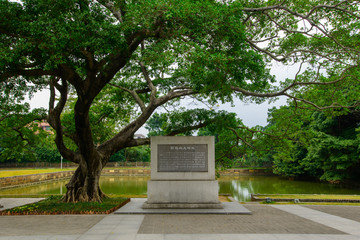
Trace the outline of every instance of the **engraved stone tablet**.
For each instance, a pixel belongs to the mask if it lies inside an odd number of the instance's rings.
[[[208,144],[158,144],[158,172],[208,172]]]

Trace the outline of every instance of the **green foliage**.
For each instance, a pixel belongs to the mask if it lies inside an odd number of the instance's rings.
[[[348,113],[340,116],[326,116],[325,113],[317,111],[300,111],[301,115],[292,113],[292,121],[287,124],[283,122],[284,116],[280,117],[279,113],[283,113],[283,110],[291,108],[285,107],[271,111],[271,119],[272,125],[268,127],[268,131],[273,129],[279,132],[287,130],[281,141],[281,145],[278,143],[267,146],[274,149],[274,172],[281,175],[288,176],[311,176],[328,181],[336,181],[357,178],[358,171],[352,171],[358,168],[360,162],[359,153],[359,136],[357,131],[360,120],[358,110],[352,110]]]
[[[319,177],[323,180],[327,180],[336,181],[351,178],[357,176],[351,176],[349,171],[351,167],[356,167],[360,164],[359,149],[360,139],[355,135],[343,134],[335,136],[321,132],[317,132],[316,136],[312,139],[311,144],[308,148],[308,153],[301,163],[306,171],[313,173],[315,169],[323,174]]]
[[[221,117],[204,128],[199,130],[198,135],[201,136],[215,136],[215,150],[216,168],[231,168],[234,164],[238,162],[238,159],[243,157],[246,152],[244,146],[240,144],[238,139],[237,134],[242,134],[240,129],[238,127],[242,125],[241,119],[236,118],[236,115],[233,113],[222,112]]]
[[[0,128],[0,147],[1,151],[0,156],[0,161],[24,161],[22,160],[35,161],[35,156],[33,150],[42,140],[47,134],[39,128],[36,122],[33,122],[37,119],[41,119],[45,117],[45,111],[37,109],[30,111],[28,105],[23,105],[26,107],[19,107],[22,105],[17,105],[19,108],[10,112],[5,111],[4,115],[1,115]],[[3,105],[4,108],[8,107]]]
[[[109,161],[112,162],[150,162],[150,147],[148,146],[136,146],[138,147],[134,147],[123,149],[119,151],[111,156]]]
[[[60,162],[61,160],[61,156],[54,144],[53,145],[50,149],[50,147],[43,146],[39,146],[35,148],[36,160],[40,162]]]
[[[149,131],[148,135],[151,136],[159,136],[164,135],[164,133],[163,128],[166,126],[164,126],[167,120],[167,116],[164,114],[154,113],[150,119],[147,122],[145,126],[145,129]]]
[[[148,146],[139,146],[137,147],[127,148],[123,150],[124,152],[125,161],[128,162],[150,162],[150,147]]]
[[[114,154],[110,157],[109,162],[125,162],[125,151],[121,150],[122,151],[119,151]]]

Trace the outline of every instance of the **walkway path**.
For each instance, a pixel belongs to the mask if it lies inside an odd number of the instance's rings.
[[[244,206],[252,211],[252,215],[207,215],[173,214],[130,215],[124,214],[96,215],[29,216],[0,216],[0,240],[28,240],[32,239],[41,240],[49,239],[54,240],[86,240],[113,240],[183,240],[201,239],[212,240],[246,240],[299,240],[303,239],[310,240],[360,240],[360,207],[354,206],[316,206],[294,205],[269,205],[245,204]]]

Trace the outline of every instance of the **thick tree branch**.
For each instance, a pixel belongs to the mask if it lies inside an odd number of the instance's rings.
[[[227,128],[230,130],[234,133],[237,139],[239,139],[245,144],[251,148],[255,150],[259,150],[257,149],[245,140],[246,139],[240,136],[239,135],[236,131],[236,130],[232,128]]]
[[[150,103],[138,117],[124,128],[117,134],[111,139],[99,146],[98,149],[101,152],[109,152],[112,154],[123,148],[128,142],[133,140],[134,133],[144,124],[155,110],[158,107],[173,99],[183,96],[191,95],[197,93],[192,90],[188,89],[189,90],[175,91],[171,91],[166,95],[155,99],[154,102]]]
[[[112,54],[106,57],[108,59],[104,60],[104,59],[100,61],[101,65],[105,65],[104,66],[100,73],[98,78],[105,84],[111,81],[115,75],[128,61],[133,53],[141,43],[145,39],[149,37],[155,36],[155,32],[147,29],[144,29],[134,33],[130,36],[129,36],[127,40],[128,46],[123,49],[119,49],[117,53]]]
[[[58,84],[59,79],[53,78],[50,82],[50,95],[49,108],[48,123],[56,130],[55,142],[61,155],[66,159],[74,162],[79,163],[76,158],[75,153],[66,147],[63,140],[63,128],[61,122],[61,114],[65,106],[67,99],[68,89],[66,80],[62,80],[62,85]],[[55,107],[55,85],[60,94],[60,98],[58,102]]]
[[[66,64],[60,64],[59,66],[61,70],[61,78],[67,81],[74,86],[77,90],[78,91],[82,91],[79,89],[82,89],[83,85],[83,81],[81,77],[79,75],[73,68]]]
[[[173,136],[190,131],[202,128],[207,126],[213,122],[211,121],[207,121],[209,122],[200,122],[199,124],[191,126],[188,126],[174,130],[166,134],[166,136]]]
[[[98,2],[112,12],[112,13],[117,20],[121,23],[123,23],[123,19],[122,12],[119,8],[119,10],[115,8],[114,3],[110,1],[102,0],[98,0]]]
[[[339,57],[343,52],[338,52],[340,51],[335,52],[331,52],[327,54],[322,54],[322,53],[306,49],[297,49],[295,50],[282,55],[277,55],[266,49],[262,48],[255,44],[252,40],[248,39],[245,40],[252,46],[252,47],[261,52],[265,54],[274,60],[279,62],[283,62],[287,60],[290,56],[294,56],[297,54],[302,53],[307,54],[311,56],[317,56],[327,60],[331,62],[341,62]],[[345,65],[350,65],[347,61],[341,61]]]
[[[120,86],[110,83],[109,84],[109,85],[120,89],[125,91],[129,93],[133,98],[139,106],[142,112],[145,111],[145,107],[146,108],[144,103],[139,96],[136,91]]]
[[[263,53],[264,53],[270,57],[274,60],[280,62],[282,62],[286,60],[287,59],[286,55],[284,58],[283,56],[281,57],[278,56],[265,49],[262,48],[255,44],[252,40],[248,39],[245,40],[251,45],[249,46],[251,46],[257,50]],[[287,55],[290,56],[290,54]]]
[[[26,144],[31,144],[30,140],[25,137],[21,131],[17,128],[13,127],[12,130],[13,130],[18,133],[16,134],[20,137],[22,141],[26,141],[28,143]]]
[[[298,74],[300,73],[300,69],[299,70],[296,74],[296,76],[295,81],[288,86],[277,92],[261,93],[249,91],[239,87],[233,86],[230,88],[236,92],[240,92],[246,96],[261,97],[275,97],[282,96],[293,97],[286,92],[298,86],[320,85],[331,85],[342,81],[347,77],[348,77],[345,73],[350,70],[358,66],[351,66],[347,68],[346,67],[343,72],[339,78],[333,81],[325,82],[311,81],[313,82],[297,82]],[[319,69],[318,67],[317,75],[316,79],[318,79],[319,75]],[[302,63],[300,67],[301,69]]]
[[[173,99],[181,97],[186,96],[192,95],[198,93],[190,89],[186,89],[188,90],[175,91],[171,90],[168,94],[163,96],[156,99],[155,104],[157,106],[163,105],[165,103]]]
[[[348,109],[352,108],[356,108],[356,107],[360,106],[360,102],[356,102],[355,104],[351,105],[340,105],[336,103],[332,103],[331,105],[322,107],[308,100],[289,95],[290,94],[286,94],[282,95],[285,96],[289,98],[294,100],[294,102],[302,102],[312,106],[318,110],[335,109],[344,108],[348,108]]]
[[[105,66],[100,73],[98,78],[105,84],[111,81],[111,80],[120,69],[127,63],[130,58],[132,54],[145,39],[155,37],[153,38],[158,38],[162,30],[162,26],[163,22],[159,20],[156,20],[154,26],[150,29],[142,29],[133,33],[126,37],[127,47],[123,49],[119,49],[117,52],[106,57],[106,61],[101,60],[100,63]]]
[[[81,51],[84,56],[85,56],[89,70],[94,71],[95,69],[96,62],[94,58],[92,53],[89,51],[85,49],[82,49]]]
[[[338,80],[333,81],[329,82],[295,82],[291,84],[287,87],[277,92],[267,93],[261,93],[249,91],[239,87],[233,86],[230,88],[236,92],[237,92],[241,93],[246,96],[261,97],[267,98],[283,96],[291,96],[285,92],[297,86],[317,85],[330,85],[338,82],[342,80],[340,79]]]
[[[51,76],[57,76],[59,75],[57,71],[53,70],[32,69],[17,69],[17,71],[15,72],[8,72],[0,76],[0,78],[1,80],[6,79],[13,77],[23,76],[26,77],[32,77]]]
[[[150,143],[150,138],[141,138],[139,139],[133,139],[126,144],[126,147],[132,147],[145,145],[149,145]]]
[[[147,71],[145,66],[143,62],[139,62],[139,64],[141,68],[142,72],[147,83],[148,87],[149,88],[151,92],[150,97],[150,102],[153,102],[155,100],[156,96],[157,89],[156,88],[153,84],[153,83],[150,78],[148,71]]]

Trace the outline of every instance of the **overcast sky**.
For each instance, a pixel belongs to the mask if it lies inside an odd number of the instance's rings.
[[[285,104],[287,98],[283,97],[274,103],[269,104],[267,101],[261,104],[253,104],[255,103],[246,104],[238,100],[234,102],[234,107],[231,106],[231,104],[226,104],[220,105],[217,109],[221,110],[225,110],[231,112],[235,112],[240,119],[242,119],[244,124],[250,127],[258,125],[265,126],[267,123],[267,110],[275,106],[277,107]],[[298,70],[297,66],[282,66],[274,63],[272,68],[271,73],[275,75],[278,80],[281,81],[287,78],[293,78]],[[32,108],[37,108],[41,107],[48,108],[49,95],[49,91],[45,91],[38,93],[31,99],[30,103]],[[145,129],[141,129],[138,133],[146,134],[147,133]],[[186,104],[184,104],[184,107],[194,107]]]

